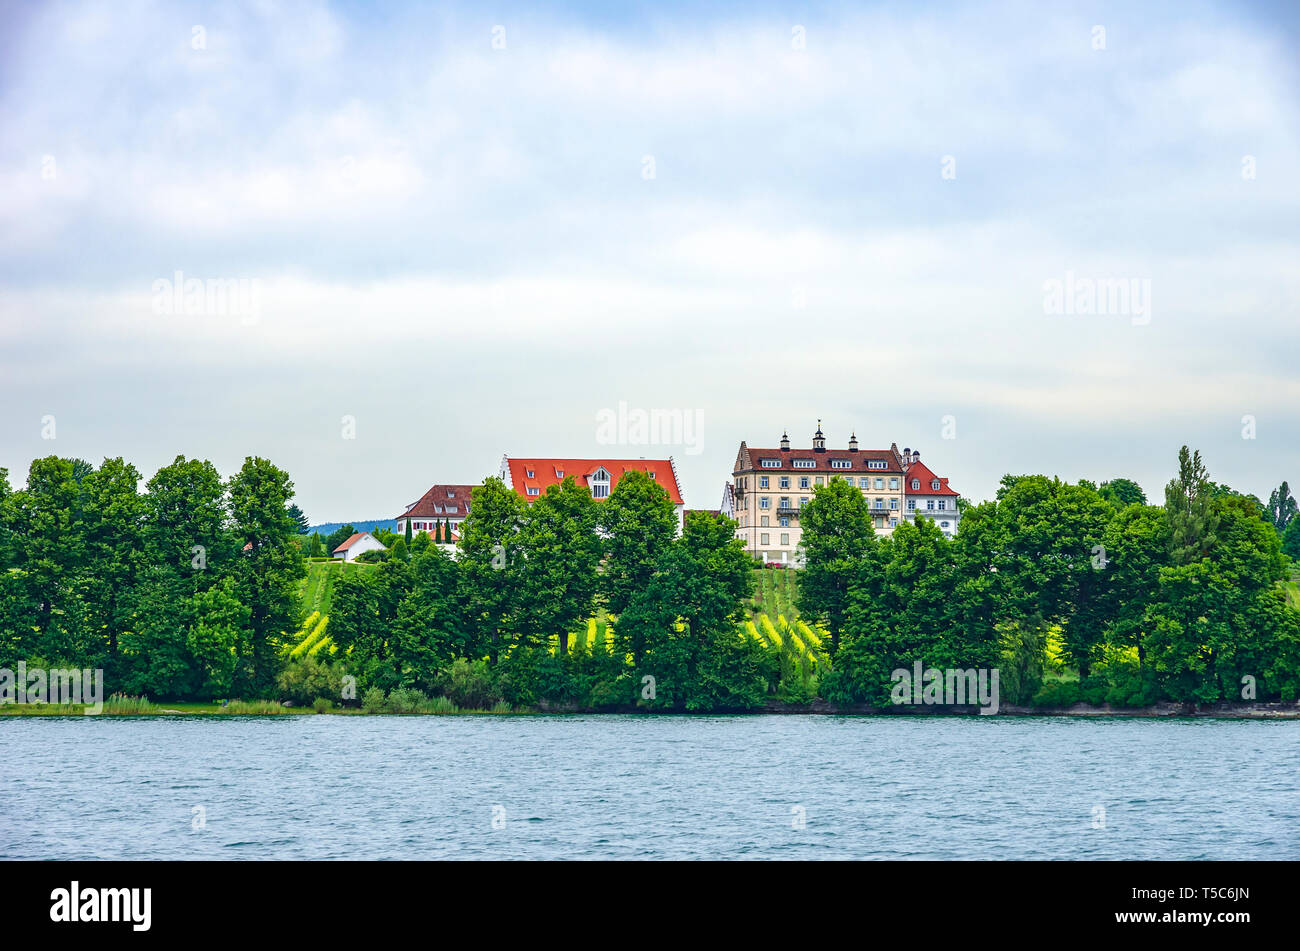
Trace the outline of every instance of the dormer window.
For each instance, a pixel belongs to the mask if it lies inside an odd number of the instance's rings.
[[[593,498],[600,499],[608,498],[610,491],[610,473],[601,466],[591,477],[591,489]]]
[[[940,489],[940,481],[936,479],[931,481],[931,488],[936,491]]]
[[[816,467],[816,461],[809,459],[795,459],[792,463],[793,467],[798,468],[812,469]]]
[[[535,471],[532,469],[527,469],[526,474],[528,478],[535,478]]]
[[[540,494],[540,489],[536,487],[527,487],[527,494],[531,496],[536,496]]]
[[[649,471],[648,473],[650,480],[657,480],[657,473],[654,471]]]
[[[911,490],[916,491],[920,489],[920,481],[917,479],[913,479],[911,483]]]
[[[564,478],[564,470],[558,467],[555,467],[555,473],[557,478],[562,479]]]
[[[778,459],[764,459],[760,461],[763,468],[777,468],[781,467],[781,461]]]
[[[853,466],[850,460],[833,459],[831,462],[831,467],[835,469],[849,469]]]

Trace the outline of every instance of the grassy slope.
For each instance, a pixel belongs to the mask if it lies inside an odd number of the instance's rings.
[[[792,623],[798,618],[799,614],[794,605],[797,588],[797,570],[791,569],[760,568],[754,570],[755,582],[754,597],[750,604],[750,617],[756,619],[759,614],[767,614],[774,622],[780,614]]]
[[[326,562],[309,562],[307,576],[299,587],[300,600],[305,614],[309,614],[315,611],[325,614],[329,614],[334,583],[345,572],[372,571],[378,566],[371,564],[345,563],[333,560]]]

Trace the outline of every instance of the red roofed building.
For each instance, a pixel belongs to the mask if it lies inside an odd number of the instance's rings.
[[[396,517],[398,534],[405,534],[407,523],[411,524],[412,532],[424,532],[432,534],[436,525],[450,525],[454,539],[458,537],[459,527],[470,510],[472,490],[477,486],[462,484],[440,484],[433,486],[417,501],[408,505],[405,511]]]
[[[948,478],[936,476],[919,458],[919,451],[904,449],[906,480],[905,488],[906,500],[905,515],[911,521],[917,517],[932,518],[946,536],[956,534],[960,518],[957,501],[960,497],[959,493],[950,487]]]
[[[352,535],[332,552],[332,557],[348,562],[353,561],[363,553],[367,551],[378,550],[383,550],[385,546],[376,539],[368,532],[360,532]]]
[[[643,471],[664,488],[674,506],[680,532],[685,505],[673,459],[571,459],[549,458],[512,458],[507,455],[502,458],[499,475],[505,485],[530,502],[540,498],[549,486],[559,484],[567,477],[572,477],[577,485],[587,488],[596,500],[607,499],[624,474],[633,470]]]

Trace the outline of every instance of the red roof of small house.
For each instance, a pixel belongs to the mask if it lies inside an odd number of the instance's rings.
[[[462,484],[439,484],[433,486],[418,500],[395,518],[436,518],[463,517],[468,514],[471,501],[472,490],[478,486]]]
[[[572,476],[576,484],[590,489],[590,477],[603,467],[610,474],[610,492],[614,492],[620,478],[627,472],[634,470],[646,472],[665,489],[671,501],[677,505],[684,505],[672,459],[571,459],[537,458],[519,459],[507,457],[506,461],[509,471],[510,483],[516,493],[530,501],[539,498],[549,486],[561,483],[565,477]],[[528,489],[537,489],[537,494],[529,494]]]
[[[332,554],[335,554],[349,550],[351,546],[364,537],[368,536],[369,532],[360,532],[354,534],[335,549]]]
[[[928,495],[959,496],[960,494],[948,486],[948,478],[938,478],[923,462],[917,461],[909,466],[906,475],[905,494],[916,495]],[[912,479],[920,480],[920,488],[912,489]],[[931,484],[937,478],[940,484],[940,489],[934,489]]]

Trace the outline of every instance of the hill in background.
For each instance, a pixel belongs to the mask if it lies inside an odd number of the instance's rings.
[[[310,527],[307,534],[319,533],[323,536],[327,536],[333,532],[347,524],[351,524],[359,532],[372,532],[377,529],[396,530],[396,522],[393,518],[385,520],[361,520],[345,522],[324,523]]]

